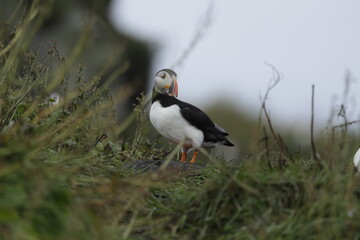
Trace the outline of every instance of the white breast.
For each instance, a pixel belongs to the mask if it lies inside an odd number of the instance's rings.
[[[179,142],[184,141],[184,144],[191,144],[194,148],[199,147],[202,145],[204,138],[203,132],[190,124],[181,116],[180,109],[178,105],[173,105],[165,108],[157,101],[152,104],[150,111],[150,120],[152,124],[159,133],[165,137],[175,142]]]

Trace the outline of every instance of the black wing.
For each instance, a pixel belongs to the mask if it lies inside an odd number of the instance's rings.
[[[168,107],[175,104],[179,106],[181,115],[192,125],[201,130],[204,134],[204,141],[210,143],[215,143],[220,142],[225,145],[230,146],[234,145],[225,138],[228,134],[226,131],[214,123],[203,111],[196,107],[188,103],[181,101],[174,97],[166,95],[159,94],[155,97],[154,101],[159,100],[163,107]]]
[[[181,115],[190,123],[196,127],[202,130],[206,128],[211,128],[215,127],[215,125],[212,121],[203,111],[196,107],[188,103],[182,101],[172,96],[170,96],[162,94],[155,94],[155,98],[154,96],[153,101],[154,102],[159,100],[162,107],[168,107],[174,105],[178,105],[180,109]]]
[[[224,145],[230,146],[234,146],[231,142],[227,140],[225,136],[229,135],[228,134],[227,132],[217,125],[213,123],[211,119],[202,111],[198,108],[190,104],[182,102],[183,105],[179,105],[181,110],[180,111],[182,116],[190,123],[194,126],[203,131],[204,135],[204,142],[209,143],[211,146],[211,143],[221,143]]]
[[[202,111],[196,107],[189,104],[190,105],[185,104],[188,106],[180,106],[181,110],[180,111],[182,116],[191,124],[199,129],[204,130],[215,127],[215,125],[209,117]]]

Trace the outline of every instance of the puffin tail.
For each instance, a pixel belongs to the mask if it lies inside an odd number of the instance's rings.
[[[234,144],[229,141],[229,140],[225,138],[225,140],[222,144],[226,146],[236,146]]]

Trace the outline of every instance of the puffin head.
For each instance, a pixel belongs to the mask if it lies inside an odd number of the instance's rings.
[[[169,69],[161,69],[155,76],[155,82],[154,86],[156,91],[162,94],[164,94],[177,97],[178,96],[178,92],[177,75],[173,70]]]

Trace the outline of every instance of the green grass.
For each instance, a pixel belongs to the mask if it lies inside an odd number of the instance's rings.
[[[137,173],[128,167],[128,163],[142,159],[165,159],[170,147],[162,138],[153,139],[148,136],[149,124],[144,110],[146,99],[140,96],[138,105],[124,122],[116,123],[113,108],[123,96],[109,96],[108,87],[114,76],[109,79],[103,79],[104,85],[99,86],[100,76],[94,76],[88,79],[83,76],[84,69],[75,64],[86,47],[86,28],[71,56],[61,57],[54,46],[49,49],[48,56],[43,56],[29,50],[30,39],[26,37],[35,35],[38,27],[47,12],[36,0],[17,30],[17,35],[9,42],[5,34],[1,40],[3,46],[0,53],[0,239],[151,239],[360,239],[360,177],[353,173],[350,161],[353,147],[350,137],[334,140],[330,138],[324,140],[326,144],[320,149],[324,166],[321,171],[306,151],[295,156],[286,155],[286,165],[277,167],[279,151],[273,141],[270,145],[270,158],[273,168],[268,167],[264,146],[251,139],[258,148],[255,153],[238,159],[233,165],[215,157],[206,159],[206,168],[186,171],[172,168],[156,172]],[[64,97],[59,105],[50,106],[48,96],[54,90],[60,91]],[[136,125],[130,136],[125,137],[123,131],[131,129],[131,122]],[[104,64],[111,66],[111,62]]]

